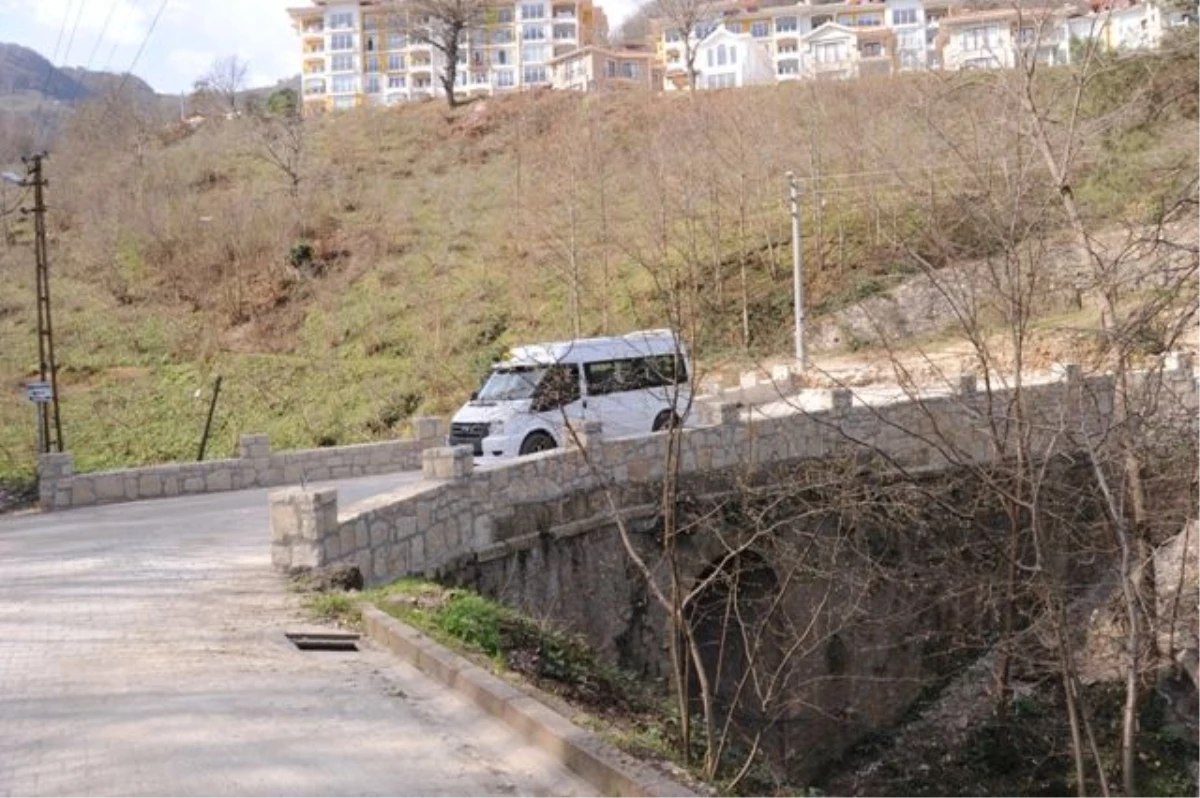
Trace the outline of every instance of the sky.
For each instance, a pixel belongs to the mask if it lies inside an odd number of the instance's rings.
[[[31,47],[58,66],[85,66],[91,69],[126,72],[137,57],[133,72],[162,94],[189,91],[196,79],[207,71],[215,59],[234,54],[249,63],[248,86],[267,86],[298,73],[298,45],[285,8],[307,5],[307,0],[164,0],[121,0],[0,0],[0,41]],[[639,0],[599,0],[613,27],[632,12]],[[136,54],[145,41],[141,57]]]

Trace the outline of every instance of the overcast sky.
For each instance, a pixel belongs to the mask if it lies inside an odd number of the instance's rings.
[[[162,94],[186,91],[217,57],[236,54],[250,63],[249,81],[251,86],[263,86],[298,73],[298,45],[285,11],[286,7],[307,4],[307,0],[169,0],[133,72]],[[0,40],[30,47],[60,66],[82,66],[124,73],[128,69],[151,26],[162,0],[0,0]],[[613,27],[632,11],[639,0],[599,0]]]

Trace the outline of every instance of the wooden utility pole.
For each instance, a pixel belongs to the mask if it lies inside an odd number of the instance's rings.
[[[27,171],[26,184],[34,189],[35,250],[39,367],[41,382],[51,384],[52,393],[51,402],[39,405],[39,421],[43,454],[53,451],[62,452],[65,446],[62,430],[53,335],[49,278],[48,252],[45,219],[46,207],[44,199],[44,189],[49,185],[43,174],[43,162],[47,155],[43,153],[23,158]],[[22,208],[23,213],[30,213],[29,209]]]

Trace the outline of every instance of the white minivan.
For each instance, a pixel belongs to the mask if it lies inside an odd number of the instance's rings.
[[[512,348],[503,361],[495,364],[482,388],[452,417],[449,445],[471,445],[477,458],[508,458],[564,446],[569,441],[566,422],[588,420],[600,421],[605,439],[658,431],[684,421],[690,404],[690,363],[684,346],[672,330],[639,331],[618,337],[593,338]]]

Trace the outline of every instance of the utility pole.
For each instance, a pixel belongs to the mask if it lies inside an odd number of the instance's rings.
[[[792,220],[793,276],[794,290],[795,357],[801,371],[807,371],[806,351],[804,338],[805,326],[804,292],[803,287],[802,235],[802,224],[800,206],[800,193],[799,184],[793,172],[788,171],[786,175],[788,179]]]
[[[22,158],[27,168],[27,177],[23,183],[34,188],[35,249],[39,366],[41,382],[50,384],[52,393],[50,403],[39,404],[39,429],[42,453],[65,451],[62,431],[52,323],[47,238],[46,234],[44,190],[49,184],[43,175],[43,160],[48,156],[44,153]],[[22,208],[22,213],[30,213],[29,209]]]

